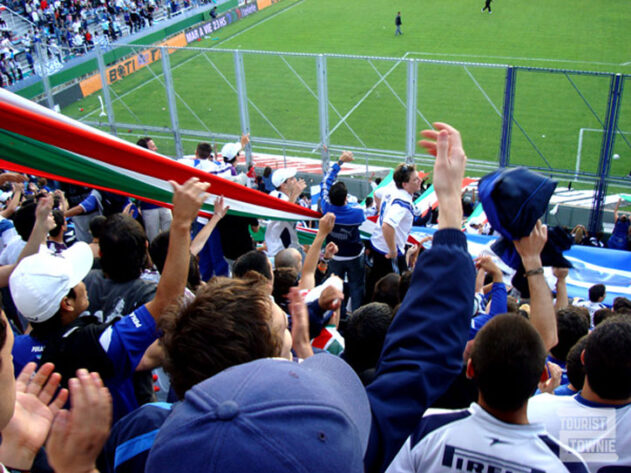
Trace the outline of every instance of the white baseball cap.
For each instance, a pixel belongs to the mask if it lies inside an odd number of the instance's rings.
[[[225,162],[231,161],[238,155],[242,148],[240,143],[227,143],[222,147],[221,154]]]
[[[93,261],[92,251],[87,243],[78,242],[60,254],[54,254],[48,250],[44,250],[34,255],[24,258],[17,266],[9,278],[9,288],[16,307],[21,314],[29,321],[39,323],[50,319],[59,309],[61,302],[71,289],[81,282],[91,269]]]
[[[296,174],[296,168],[280,168],[273,172],[272,179],[272,184],[277,188],[281,186],[285,181],[295,176]]]

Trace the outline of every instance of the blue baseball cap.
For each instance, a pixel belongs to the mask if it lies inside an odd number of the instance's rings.
[[[530,234],[538,219],[545,213],[550,199],[556,187],[556,182],[538,173],[531,171],[524,167],[500,169],[483,177],[479,182],[479,198],[491,226],[503,236],[511,241],[519,239]]]
[[[276,472],[364,472],[363,459],[370,433],[371,413],[369,402],[362,383],[348,364],[339,358],[322,352],[299,363],[278,359],[261,359],[229,368],[195,386],[186,393],[184,401],[177,405],[158,433],[148,458],[146,471],[246,472],[251,471]]]

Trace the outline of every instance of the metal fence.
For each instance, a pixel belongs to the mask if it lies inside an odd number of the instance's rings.
[[[602,207],[608,186],[619,190],[631,188],[631,103],[622,93],[631,76],[611,73],[534,68],[418,59],[407,55],[402,58],[287,53],[141,45],[115,45],[128,53],[119,63],[106,65],[99,53],[99,72],[79,83],[83,98],[61,111],[93,126],[101,127],[124,138],[151,134],[163,153],[177,157],[194,152],[197,141],[224,142],[237,139],[242,133],[251,133],[251,146],[260,153],[321,158],[325,170],[330,158],[344,149],[352,150],[360,163],[390,166],[403,160],[427,167],[433,163],[433,157],[423,154],[416,144],[419,130],[430,126],[433,121],[447,121],[461,130],[468,154],[468,171],[479,175],[504,166],[525,165],[556,178],[594,187],[595,196],[590,228],[595,231],[602,223]],[[55,106],[53,92],[47,89],[48,105]]]

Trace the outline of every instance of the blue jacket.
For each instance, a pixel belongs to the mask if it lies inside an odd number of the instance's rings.
[[[338,252],[336,256],[343,257],[354,257],[359,256],[362,252],[364,247],[360,237],[359,227],[365,220],[365,215],[362,207],[347,204],[340,206],[332,205],[329,199],[329,192],[330,188],[334,183],[341,168],[339,164],[335,163],[330,167],[329,171],[321,183],[321,205],[322,213],[332,212],[336,217],[334,228],[325,241],[335,243],[338,247]]]
[[[409,289],[388,331],[376,372],[376,378],[367,388],[373,416],[370,438],[364,459],[366,472],[384,471],[421,420],[423,413],[451,384],[462,368],[462,355],[468,336],[471,311],[473,306],[475,270],[467,248],[466,237],[460,230],[446,229],[434,233],[432,248],[423,252],[416,265]]]

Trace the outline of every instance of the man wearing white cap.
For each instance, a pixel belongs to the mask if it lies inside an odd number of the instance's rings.
[[[265,234],[265,242],[267,249],[267,255],[272,259],[280,250],[290,247],[300,249],[294,221],[293,222],[273,220],[267,227]],[[295,176],[297,169],[284,168],[275,170],[272,176],[272,182],[276,189],[270,193],[270,195],[289,202],[295,203],[297,199],[306,186],[304,179],[297,180]]]
[[[206,196],[207,183],[200,183],[196,177],[181,186],[173,181],[173,220],[171,225],[169,246],[163,274],[153,299],[127,316],[112,323],[100,324],[94,317],[78,317],[90,306],[85,285],[82,281],[92,266],[92,251],[87,244],[80,242],[58,255],[47,252],[40,252],[21,261],[10,277],[9,285],[16,307],[29,321],[34,329],[30,334],[17,337],[13,349],[14,363],[17,373],[28,362],[53,362],[65,381],[72,378],[77,369],[83,368],[100,373],[113,397],[115,420],[138,406],[132,385],[132,376],[145,351],[157,337],[156,323],[165,308],[184,292],[189,267],[190,226]]]

